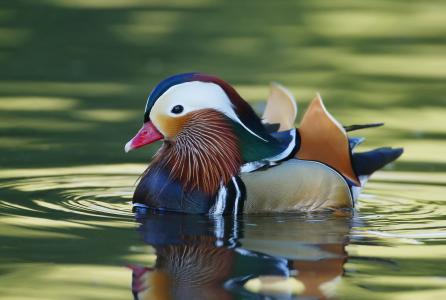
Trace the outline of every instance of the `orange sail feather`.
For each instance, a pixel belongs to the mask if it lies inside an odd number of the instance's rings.
[[[313,99],[302,120],[299,129],[301,140],[301,146],[295,157],[304,160],[312,160],[321,162],[333,168],[357,185],[360,185],[359,180],[353,169],[352,164],[348,138],[347,134],[343,127],[329,113],[326,109],[319,94]]]

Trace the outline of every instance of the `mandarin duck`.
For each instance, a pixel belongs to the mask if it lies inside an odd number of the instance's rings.
[[[313,99],[302,119],[298,129],[294,125],[297,114],[297,106],[291,93],[279,84],[273,84],[262,118],[256,115],[253,109],[230,84],[217,77],[200,73],[186,73],[172,76],[160,82],[150,93],[145,107],[143,127],[125,146],[125,152],[162,140],[162,145],[141,177],[133,195],[134,210],[202,214],[232,214],[270,212],[309,211],[328,209],[352,208],[363,186],[372,173],[398,158],[403,152],[402,148],[380,148],[367,152],[353,153],[355,146],[362,142],[364,138],[348,138],[347,131],[379,126],[383,123],[343,126],[327,111],[319,94]]]

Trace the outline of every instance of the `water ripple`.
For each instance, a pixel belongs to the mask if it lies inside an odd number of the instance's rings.
[[[0,186],[4,191],[6,190],[11,197],[4,197],[0,202],[0,207],[2,211],[11,215],[21,215],[23,211],[46,212],[56,213],[61,212],[99,217],[125,217],[132,216],[130,202],[135,176],[111,175],[101,175],[69,174],[68,175],[36,177],[11,180],[3,180]]]
[[[406,239],[413,243],[422,243],[428,241],[444,241],[446,238],[446,220],[443,219],[446,214],[446,197],[444,194],[444,186],[440,185],[438,181],[431,183],[424,178],[422,183],[413,183],[414,177],[409,174],[401,174],[400,176],[404,180],[392,181],[388,176],[384,176],[385,180],[379,180],[370,182],[364,194],[360,197],[359,204],[360,218],[367,221],[367,226],[356,231],[355,235],[371,236],[388,240],[395,239]],[[404,178],[408,178],[405,182]]]

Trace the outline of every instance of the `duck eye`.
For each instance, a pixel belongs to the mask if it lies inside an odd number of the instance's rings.
[[[174,106],[171,110],[172,113],[177,114],[181,114],[179,113],[183,112],[184,109],[182,105],[178,105]]]

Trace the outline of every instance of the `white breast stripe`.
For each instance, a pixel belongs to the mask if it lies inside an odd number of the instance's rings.
[[[234,206],[234,213],[233,211],[234,216],[236,216],[238,212],[238,209],[239,201],[241,197],[241,193],[239,188],[235,177],[232,177],[232,181],[235,187],[236,192],[236,196]]]
[[[219,191],[217,195],[215,203],[211,208],[209,211],[209,214],[212,215],[219,215],[223,214],[226,204],[227,189],[221,184]]]

